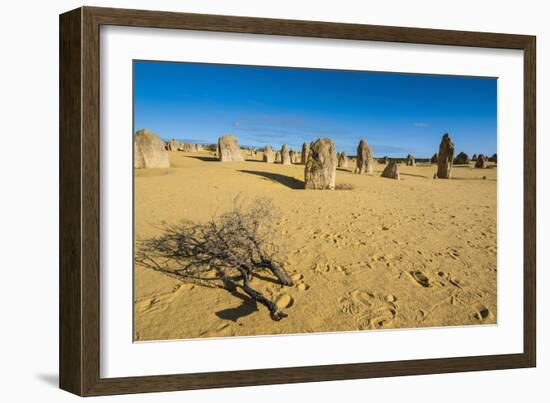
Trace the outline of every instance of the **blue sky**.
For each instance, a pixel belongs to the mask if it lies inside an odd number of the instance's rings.
[[[427,75],[268,67],[138,61],[134,61],[134,130],[148,128],[166,140],[171,138],[200,143],[215,143],[220,135],[231,133],[237,135],[240,145],[261,147],[267,144],[279,149],[285,142],[293,149],[300,149],[303,142],[309,142],[321,137],[331,137],[339,150],[354,156],[359,139],[365,138],[372,148],[375,156],[401,157],[411,153],[418,158],[431,156],[437,151],[442,135],[449,131],[457,152],[492,154],[496,152],[497,132],[497,80],[493,78]]]

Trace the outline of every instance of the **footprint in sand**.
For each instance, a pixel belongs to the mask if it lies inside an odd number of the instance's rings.
[[[396,302],[397,298],[393,295],[379,295],[373,291],[357,289],[351,293],[351,299],[343,299],[348,304],[346,308],[353,307],[354,314],[358,314],[356,319],[359,329],[377,329],[390,327],[397,314]]]
[[[351,294],[353,299],[358,302],[368,307],[372,306],[375,300],[376,300],[376,296],[373,292],[365,290],[354,290]]]
[[[348,267],[340,266],[335,266],[335,268],[337,272],[347,276],[348,275],[350,274],[347,268]]]
[[[312,269],[313,273],[316,274],[320,274],[327,273],[331,271],[331,265],[327,263],[317,263]]]
[[[428,288],[432,287],[430,280],[424,273],[419,270],[413,270],[415,271],[410,271],[409,273],[414,280],[420,285],[423,287]]]
[[[397,300],[395,296],[390,294],[391,295],[387,295],[385,298],[386,301],[392,303],[396,301]]]
[[[308,285],[304,283],[301,283],[297,285],[297,289],[300,291],[307,291],[305,290],[309,289],[309,285]]]
[[[287,294],[283,294],[277,298],[276,303],[277,307],[280,309],[288,308],[288,307],[292,306],[292,305],[294,301],[292,297]]]
[[[169,307],[173,301],[180,297],[180,293],[194,289],[194,284],[190,283],[183,283],[181,284],[177,284],[172,287],[171,291],[162,293],[137,300],[134,301],[136,309],[141,313],[145,313],[146,312],[150,313],[159,310],[163,310]]]
[[[352,299],[348,298],[340,298],[339,301],[341,308],[340,308],[343,313],[351,314],[352,315],[358,314],[361,310],[360,306],[354,301]]]
[[[147,298],[137,301],[135,301],[135,306],[139,312],[146,312],[151,310],[158,304],[160,300],[155,297],[151,297],[153,298]]]
[[[153,300],[147,299],[143,300],[135,300],[134,303],[135,309],[141,313],[142,313],[148,310],[151,305],[151,301]]]
[[[481,304],[476,307],[476,312],[474,313],[474,317],[478,320],[482,322],[489,321],[494,319],[494,316],[490,310],[485,306]]]
[[[370,324],[373,328],[378,329],[382,328],[387,327],[391,324],[394,318],[396,317],[397,313],[395,309],[388,307],[383,307],[378,309],[373,313],[377,315],[370,319]]]

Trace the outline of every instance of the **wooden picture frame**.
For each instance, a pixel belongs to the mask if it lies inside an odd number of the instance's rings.
[[[288,383],[472,371],[534,367],[536,363],[536,299],[535,278],[536,256],[536,40],[534,36],[319,22],[101,8],[83,7],[60,15],[60,346],[60,388],[84,396]],[[100,378],[99,252],[100,238],[100,218],[99,75],[100,29],[102,25],[160,28],[344,39],[524,50],[524,246],[523,288],[524,302],[523,353],[498,355],[318,366],[116,378]]]

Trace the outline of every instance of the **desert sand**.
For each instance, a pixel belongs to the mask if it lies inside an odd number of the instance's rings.
[[[336,183],[342,190],[304,190],[304,165],[288,165],[265,163],[261,152],[243,162],[221,163],[209,152],[195,153],[168,151],[171,168],[135,169],[135,239],[145,239],[159,235],[161,222],[174,223],[184,219],[206,223],[214,214],[230,210],[237,195],[251,202],[259,196],[271,198],[282,215],[274,224],[278,230],[275,241],[279,246],[285,268],[296,284],[288,288],[273,281],[252,278],[251,285],[268,297],[282,304],[288,316],[280,321],[272,321],[265,307],[244,296],[240,297],[220,288],[209,288],[185,282],[135,264],[135,322],[134,337],[135,341],[316,332],[495,324],[497,316],[497,262],[496,258],[497,168],[490,162],[487,169],[474,169],[474,164],[453,167],[453,180],[432,179],[438,166],[419,163],[415,166],[400,165],[401,181],[379,177],[386,165],[375,162],[373,174],[354,175],[355,161],[350,161],[348,169],[337,169]]]

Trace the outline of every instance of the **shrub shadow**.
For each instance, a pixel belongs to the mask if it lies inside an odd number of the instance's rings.
[[[215,312],[216,316],[217,316],[221,319],[236,322],[240,318],[250,315],[258,310],[257,302],[255,300],[245,296],[237,291],[234,291],[230,293],[236,297],[241,299],[241,304],[234,308],[229,308],[225,309]]]

